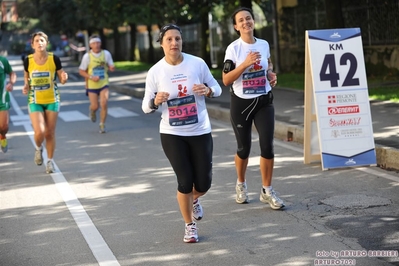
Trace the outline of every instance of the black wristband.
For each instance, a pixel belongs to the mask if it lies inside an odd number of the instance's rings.
[[[157,110],[159,106],[155,105],[155,98],[152,98],[149,103],[149,105],[150,109]]]
[[[210,87],[206,87],[208,91],[207,92],[205,96],[209,98],[213,98],[214,93],[212,89]]]

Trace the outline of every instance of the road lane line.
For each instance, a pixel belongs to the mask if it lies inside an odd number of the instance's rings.
[[[54,161],[54,167],[57,173],[50,174],[55,184],[57,189],[71,214],[92,252],[97,261],[100,266],[121,266],[100,233],[85,210],[74,192]],[[25,122],[20,122],[19,124],[24,126],[25,130],[30,138],[33,145],[35,148],[33,129],[29,120]],[[13,108],[16,113],[21,116],[25,116],[15,100],[11,93],[10,95],[10,100]],[[43,147],[43,161],[47,162],[47,153],[45,147]]]

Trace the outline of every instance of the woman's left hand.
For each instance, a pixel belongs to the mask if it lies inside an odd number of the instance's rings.
[[[206,86],[203,84],[194,84],[192,89],[194,93],[195,93],[199,96],[205,96],[208,90]]]
[[[268,75],[269,82],[272,87],[276,86],[277,82],[277,77],[276,73],[270,71],[269,70]]]
[[[67,82],[68,78],[68,75],[64,70],[61,74],[61,83],[64,84]]]

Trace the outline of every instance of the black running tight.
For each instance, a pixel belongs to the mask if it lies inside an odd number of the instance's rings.
[[[274,147],[273,143],[274,139],[274,134],[275,116],[273,102],[273,95],[271,91],[269,93],[253,99],[244,99],[240,98],[231,92],[230,115],[231,121],[235,134],[237,142],[237,155],[242,159],[247,159],[250,153],[252,140],[252,124],[254,123],[259,135],[259,142],[262,157],[268,159],[274,159]]]
[[[206,192],[210,189],[212,180],[212,166],[213,140],[210,133],[199,136],[181,136],[166,134],[161,134],[161,141],[163,149],[172,166],[177,177],[178,187],[178,191],[184,194],[192,193],[193,186],[199,192]]]

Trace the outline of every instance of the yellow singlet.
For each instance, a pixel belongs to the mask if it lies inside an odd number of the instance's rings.
[[[28,96],[28,103],[45,104],[55,103],[60,101],[60,97],[58,87],[55,81],[56,67],[54,62],[53,53],[48,53],[48,57],[46,62],[42,65],[38,65],[33,58],[33,54],[29,55],[28,58],[29,62],[28,69],[30,81],[30,88]]]
[[[107,64],[105,60],[105,55],[103,49],[100,56],[99,57],[95,57],[90,51],[89,53],[90,61],[88,67],[88,74],[94,76],[99,76],[100,80],[97,82],[95,82],[89,79],[88,82],[88,89],[100,89],[108,85],[108,68]]]

